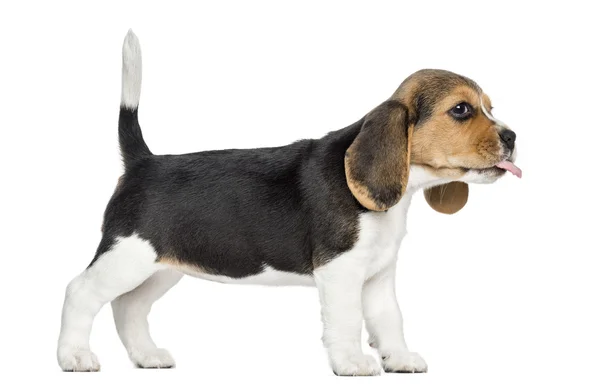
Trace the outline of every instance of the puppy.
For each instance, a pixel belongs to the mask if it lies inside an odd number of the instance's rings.
[[[413,193],[423,189],[432,208],[451,215],[466,204],[469,183],[492,183],[509,171],[520,178],[521,172],[514,164],[516,134],[491,114],[490,100],[473,80],[444,70],[421,70],[408,77],[390,97],[355,123],[317,139],[305,140],[275,148],[217,150],[181,155],[153,155],[143,139],[137,117],[141,86],[141,52],[137,37],[130,31],[125,39],[123,49],[122,96],[119,121],[119,139],[125,170],[104,213],[103,235],[92,262],[67,286],[57,353],[59,365],[65,371],[99,371],[100,364],[88,345],[93,319],[103,305],[111,301],[117,331],[133,363],[142,368],[170,368],[176,364],[167,350],[157,348],[150,336],[147,319],[151,306],[186,274],[219,282],[278,285],[313,285],[318,287],[324,328],[323,339],[335,375],[377,375],[382,370],[377,360],[361,351],[361,327],[365,320],[370,345],[377,349],[385,372],[427,372],[427,364],[418,354],[409,351],[404,340],[402,316],[395,297],[395,265],[400,242],[405,234],[406,216]]]

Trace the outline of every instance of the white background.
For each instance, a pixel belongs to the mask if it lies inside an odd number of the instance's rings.
[[[215,2],[113,3],[1,2],[0,19],[1,236],[2,244],[0,342],[0,380],[18,379],[5,387],[37,383],[63,386],[207,386],[253,384],[363,386],[525,386],[558,383],[574,386],[597,386],[600,357],[598,218],[599,77],[597,12],[585,3],[455,1],[440,3],[413,0],[409,2]],[[110,309],[105,306],[95,322],[91,343],[103,366],[100,374],[63,374],[54,359],[64,288],[90,262],[100,237],[101,215],[121,172],[117,136],[122,38],[131,26],[142,41],[144,68],[140,118],[146,140],[154,154],[281,145],[301,138],[318,137],[352,123],[388,97],[405,77],[420,68],[444,68],[475,79],[492,99],[496,116],[516,130],[523,180],[508,175],[495,185],[471,186],[470,203],[454,217],[432,211],[418,194],[409,212],[408,235],[401,248],[397,285],[409,346],[427,360],[431,372],[425,375],[388,375],[372,378],[337,378],[332,375],[320,342],[321,328],[316,289],[224,285],[186,278],[156,305],[149,319],[156,342],[170,350],[179,364],[175,370],[149,371],[133,369],[115,332]]]

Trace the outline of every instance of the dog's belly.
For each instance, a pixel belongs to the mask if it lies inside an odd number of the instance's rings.
[[[175,269],[187,275],[207,280],[221,283],[234,284],[264,285],[269,286],[315,286],[313,277],[311,275],[280,271],[265,265],[264,270],[260,273],[244,277],[237,278],[221,275],[210,274],[197,270],[190,266],[177,266]]]
[[[408,195],[387,212],[371,212],[361,215],[358,240],[353,248],[341,255],[355,254],[370,262],[365,268],[367,279],[388,268],[395,263],[400,244],[406,233],[406,215],[411,196]],[[163,261],[162,264],[185,274],[202,279],[223,283],[232,284],[266,285],[271,286],[316,286],[312,275],[277,270],[266,264],[262,265],[262,271],[248,276],[234,277],[216,274],[205,271],[197,266],[178,262]],[[335,257],[330,261],[336,261]]]

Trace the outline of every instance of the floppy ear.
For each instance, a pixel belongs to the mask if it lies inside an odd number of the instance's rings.
[[[346,152],[345,161],[345,170],[347,183],[354,197],[367,209],[375,211],[384,211],[396,204],[405,192],[408,180],[410,159],[410,142],[412,134],[412,127],[408,123],[408,110],[401,102],[393,100],[388,100],[377,107],[366,116],[360,131],[358,135]]]
[[[433,209],[441,213],[448,214],[454,214],[463,208],[467,202],[468,198],[469,189],[467,184],[463,182],[451,182],[449,183],[437,186],[424,190],[424,194],[427,202]]]

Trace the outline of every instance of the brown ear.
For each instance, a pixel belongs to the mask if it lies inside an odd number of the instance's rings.
[[[410,139],[413,131],[408,124],[408,110],[401,102],[393,100],[388,100],[377,107],[366,116],[359,134],[346,152],[345,161],[345,168],[347,184],[355,198],[367,209],[377,211],[384,211],[396,204],[405,192],[408,180],[410,159]]]
[[[427,202],[433,209],[441,213],[448,214],[454,214],[463,208],[467,202],[468,198],[469,189],[467,184],[462,182],[450,182],[450,183],[437,186],[424,190],[424,194]]]

